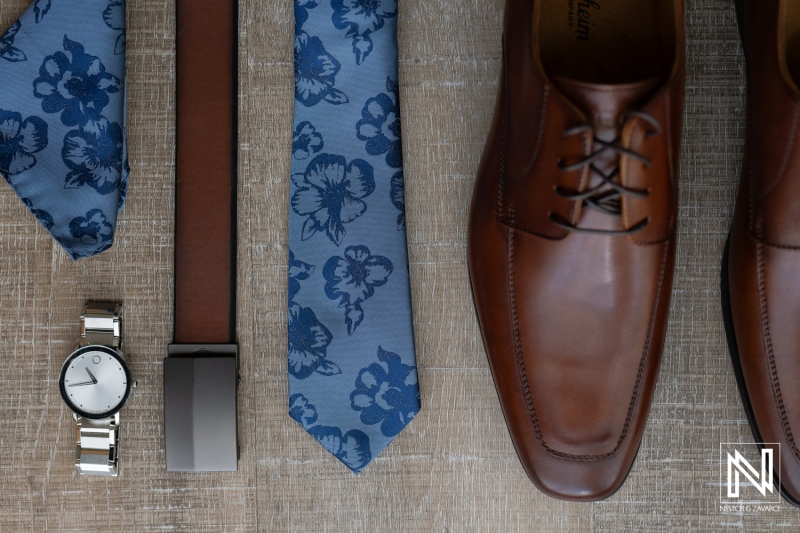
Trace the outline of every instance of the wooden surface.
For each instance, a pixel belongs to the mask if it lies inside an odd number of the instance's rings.
[[[719,443],[751,441],[724,341],[719,300],[719,267],[739,173],[743,137],[744,69],[731,0],[688,0],[689,68],[681,187],[680,236],[674,294],[665,354],[650,419],[637,461],[625,486],[607,502],[571,505],[542,496],[525,478],[507,434],[472,309],[465,259],[467,212],[475,172],[489,125],[500,62],[501,0],[400,0],[400,75],[411,274],[423,410],[402,435],[357,478],[331,456],[286,415],[286,243],[293,98],[293,0],[240,0],[241,43],[238,325],[242,367],[239,415],[242,456],[237,474],[166,474],[162,430],[162,361],[172,334],[172,292],[174,141],[174,4],[168,0],[128,0],[128,130],[132,171],[128,204],[121,217],[115,247],[96,258],[72,263],[4,183],[0,191],[0,532],[78,531],[254,531],[341,532],[722,531],[797,531],[800,512],[786,504],[771,514],[722,514],[719,509]],[[78,335],[77,316],[87,298],[122,298],[126,305],[127,352],[139,386],[124,413],[122,472],[120,479],[80,479],[73,468],[72,420],[58,393],[58,374]],[[0,0],[0,27],[10,25],[28,4],[27,0]]]

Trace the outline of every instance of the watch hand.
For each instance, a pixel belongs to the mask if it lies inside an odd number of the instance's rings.
[[[92,381],[91,381],[89,382],[84,382],[70,385],[67,387],[74,387],[91,385],[95,385],[97,383]]]
[[[86,370],[92,380],[92,383],[95,384],[97,383],[97,379],[95,377],[88,368],[89,367],[85,367]]]

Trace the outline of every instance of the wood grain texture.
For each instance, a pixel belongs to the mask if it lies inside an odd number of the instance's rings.
[[[730,0],[688,0],[689,61],[681,188],[679,251],[667,345],[651,415],[637,461],[627,482],[613,498],[597,504],[569,504],[540,495],[525,477],[508,436],[490,376],[471,302],[465,255],[467,215],[474,176],[490,122],[499,70],[502,0],[401,0],[399,26],[407,217],[415,327],[424,407],[417,418],[359,477],[351,474],[286,415],[286,244],[293,99],[293,0],[240,0],[240,138],[238,324],[242,369],[239,415],[242,456],[237,474],[167,474],[165,470],[161,381],[162,361],[172,334],[172,291],[174,143],[174,2],[167,0],[128,0],[128,130],[132,171],[128,204],[120,219],[115,247],[99,257],[72,263],[5,184],[0,190],[0,532],[93,531],[459,532],[797,531],[800,512],[784,503],[778,513],[727,515],[718,511],[719,443],[751,441],[727,353],[719,305],[719,266],[737,184],[743,143],[744,83],[743,61]],[[139,386],[124,413],[122,472],[120,479],[80,479],[73,468],[72,420],[57,391],[58,370],[79,336],[77,318],[84,299],[125,299],[127,352]],[[27,0],[0,0],[0,28],[9,25],[27,7]]]

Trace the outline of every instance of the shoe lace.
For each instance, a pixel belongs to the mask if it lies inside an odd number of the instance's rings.
[[[593,137],[593,150],[591,154],[574,163],[566,163],[563,159],[558,161],[558,169],[563,172],[571,172],[588,167],[601,181],[595,186],[583,191],[570,190],[560,186],[556,187],[556,193],[561,197],[574,202],[582,202],[582,206],[593,209],[610,216],[621,217],[623,194],[638,198],[647,198],[650,194],[649,189],[641,190],[623,186],[615,180],[620,173],[620,157],[624,155],[639,161],[646,167],[650,167],[652,163],[651,159],[631,149],[620,144],[621,140],[619,136],[613,141],[609,142]],[[649,223],[649,218],[644,219],[625,230],[613,230],[584,228],[574,225],[552,211],[549,216],[552,222],[563,229],[580,233],[589,233],[609,235],[631,235],[644,229]],[[645,139],[659,134],[663,131],[660,122],[652,116],[642,111],[630,111],[625,116],[639,118],[650,124],[653,128],[645,133]],[[607,175],[594,164],[606,151],[613,151],[618,155],[616,167]],[[593,131],[592,125],[581,124],[564,131],[565,138]]]

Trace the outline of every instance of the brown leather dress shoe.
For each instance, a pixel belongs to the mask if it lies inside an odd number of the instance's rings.
[[[748,65],[748,118],[744,164],[728,246],[723,264],[722,282],[723,306],[729,345],[740,392],[757,443],[780,443],[780,470],[777,474],[784,497],[793,504],[800,505],[800,347],[800,161],[800,88],[800,0],[749,0],[737,3]],[[777,455],[778,446],[770,445]]]
[[[679,0],[574,0],[506,0],[503,65],[494,119],[475,185],[470,216],[468,255],[473,293],[489,361],[509,430],[524,469],[537,487],[550,496],[577,502],[604,499],[620,488],[635,459],[650,405],[665,336],[674,260],[684,76],[683,2]]]

